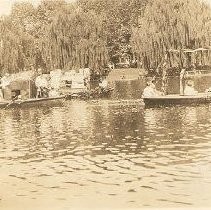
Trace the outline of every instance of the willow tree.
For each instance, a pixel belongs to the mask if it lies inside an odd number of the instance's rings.
[[[64,12],[57,14],[50,25],[46,27],[46,33],[42,41],[42,55],[47,62],[48,60],[49,68],[56,68],[68,69],[88,67],[98,71],[106,64],[108,59],[106,45],[106,37],[103,28],[103,23],[101,18],[97,16],[94,12],[88,12],[84,13],[80,8],[76,8],[73,13],[64,13]]]
[[[42,0],[40,5],[35,9],[31,3],[17,3],[13,6],[11,15],[0,20],[0,66],[3,72],[11,72],[11,73],[28,69],[30,63],[36,67],[40,66],[44,68],[48,71],[54,68],[70,69],[75,68],[89,67],[98,72],[107,62],[108,58],[106,44],[106,37],[101,16],[97,16],[94,11],[85,12],[78,6],[73,3],[68,3],[63,0],[54,0],[50,1],[46,0]]]
[[[0,22],[0,38],[1,42],[0,51],[0,64],[2,73],[7,72],[12,73],[24,70],[31,64],[34,64],[35,51],[34,44],[34,36],[30,33],[33,28],[33,14],[35,10],[32,5],[33,4],[27,3],[17,3],[13,5],[11,16],[3,16]]]
[[[140,15],[138,27],[133,27],[132,40],[132,45],[134,53],[137,55],[139,65],[143,64],[145,68],[149,69],[151,68],[156,69],[165,65],[166,68],[173,67],[184,67],[190,64],[190,55],[188,54],[175,53],[174,49],[181,53],[184,49],[209,48],[211,45],[211,8],[200,0],[176,0],[172,1],[166,0],[153,0],[147,5],[143,14]],[[208,63],[210,59],[210,53],[204,53],[205,55],[195,53],[195,57],[199,60],[195,63],[202,63],[206,60]]]
[[[80,8],[82,8],[84,12],[94,11],[97,15],[102,17],[104,22],[104,29],[106,34],[107,40],[107,46],[109,57],[114,63],[118,63],[120,58],[125,54],[132,55],[131,46],[130,47],[131,27],[137,24],[137,19],[140,14],[144,9],[145,5],[147,4],[148,0],[108,0],[78,0],[77,2]]]
[[[13,23],[10,18],[6,18],[1,22],[0,27],[0,38],[1,42],[0,51],[0,60],[1,72],[4,73],[6,72],[13,73],[24,70],[29,65],[34,62],[34,38],[22,30]]]

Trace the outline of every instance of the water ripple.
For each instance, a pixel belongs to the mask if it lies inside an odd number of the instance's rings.
[[[205,107],[175,107],[163,109],[141,109],[139,102],[133,103],[128,101],[112,102],[104,100],[95,102],[75,101],[68,102],[64,107],[54,108],[11,110],[0,111],[1,116],[0,127],[0,179],[4,180],[1,185],[2,202],[10,201],[10,195],[14,194],[15,200],[24,199],[33,202],[51,198],[68,204],[75,202],[78,206],[82,205],[81,200],[91,204],[94,197],[98,205],[117,204],[121,207],[180,207],[204,205],[211,206],[210,196],[211,192],[211,144],[210,140],[211,134],[211,111]],[[106,203],[101,200],[102,196]]]

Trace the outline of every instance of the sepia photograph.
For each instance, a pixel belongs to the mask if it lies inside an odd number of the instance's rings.
[[[0,210],[197,210],[211,209],[211,0],[0,0]]]

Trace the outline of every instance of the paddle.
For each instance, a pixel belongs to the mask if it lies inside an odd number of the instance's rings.
[[[12,101],[8,103],[4,109],[8,108],[10,105],[11,107],[11,105],[16,103],[17,104],[21,104],[21,100],[20,102],[14,101],[18,99],[18,96],[16,96],[11,100]]]

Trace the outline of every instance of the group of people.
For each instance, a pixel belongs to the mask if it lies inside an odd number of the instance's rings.
[[[36,90],[34,97],[39,98],[55,97],[59,95],[59,89],[60,89],[62,80],[60,76],[60,78],[54,75],[43,74],[43,72],[41,68],[38,68],[36,72],[34,77],[34,82]],[[1,79],[0,77],[0,99],[4,100],[5,90],[11,83],[11,74],[10,76],[7,72]],[[103,77],[100,82],[98,87],[100,92],[101,92],[107,89],[108,85],[108,81]],[[84,86],[87,87],[87,90],[90,90],[90,85],[88,79],[85,78],[84,81]]]
[[[51,87],[50,82],[46,75],[42,73],[42,69],[38,69],[37,71],[37,75],[35,79],[36,93],[37,91],[36,97],[39,98],[43,98],[51,96],[55,96],[59,94],[58,93],[57,89]],[[155,84],[154,80],[152,80],[147,82],[147,85],[143,91],[142,97],[156,97],[164,95],[164,93],[160,91],[157,90]],[[5,74],[0,80],[0,98],[3,99],[4,97],[4,90],[10,83],[10,76],[9,74]],[[188,96],[195,95],[199,92],[194,89],[194,82],[191,80],[187,80],[185,84],[184,93],[184,95]],[[104,78],[103,77],[99,84],[99,90],[102,91],[106,90],[108,87],[108,81]]]
[[[49,80],[46,76],[46,75],[42,73],[42,69],[38,69],[37,72],[34,82],[35,82],[36,90],[36,96],[34,97],[41,98],[45,98],[51,96],[58,96],[58,92],[54,89],[56,88],[52,88]],[[6,73],[3,77],[0,78],[0,100],[4,100],[5,98],[5,91],[7,87],[11,84],[12,79],[10,74]],[[16,96],[15,99],[20,99],[21,97],[20,95],[18,98]],[[14,96],[13,99],[14,101]]]
[[[150,97],[148,98],[152,97],[156,97],[164,95],[164,93],[160,91],[159,92],[156,88],[153,80],[152,80],[148,82],[147,81],[147,85],[143,91],[142,97],[146,97],[144,98]],[[194,82],[191,80],[187,80],[185,86],[184,90],[184,94],[182,94],[186,96],[190,96],[197,95],[198,94],[198,90],[197,92],[194,87]]]

